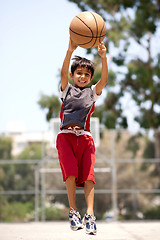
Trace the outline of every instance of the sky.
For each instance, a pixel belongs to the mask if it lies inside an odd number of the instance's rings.
[[[51,0],[29,0],[25,1],[19,0],[0,0],[0,84],[0,132],[6,132],[13,123],[17,123],[19,127],[25,125],[25,131],[46,131],[49,126],[45,119],[45,111],[42,110],[37,103],[41,93],[49,95],[54,94],[58,96],[58,87],[59,79],[57,76],[62,65],[68,45],[69,39],[69,26],[71,21],[80,11],[75,4],[71,3],[66,0],[55,1]],[[85,55],[85,50],[81,48],[77,48],[75,52],[76,55]]]
[[[75,16],[80,13],[80,9],[74,4],[66,0],[52,1],[54,0],[4,0],[0,0],[0,133],[7,132],[13,125],[17,128],[21,128],[27,131],[47,131],[50,125],[46,122],[45,115],[45,111],[41,109],[37,102],[40,98],[41,93],[51,96],[52,94],[59,96],[58,88],[59,80],[58,76],[68,47],[69,37],[69,27],[70,23]],[[128,97],[124,101],[124,108],[126,104],[126,114],[128,118],[129,129],[138,129],[138,125],[133,121],[134,115],[138,110]],[[75,55],[86,56],[86,50],[79,47],[74,52]],[[109,70],[111,68],[111,59],[114,54],[113,49],[108,59]],[[157,43],[159,40],[160,30],[158,34],[158,39],[155,39],[153,50],[157,51]],[[132,47],[132,52],[139,51],[136,45],[135,47]],[[99,101],[103,102],[105,91]],[[130,107],[128,111],[128,103],[130,100]],[[86,57],[92,60],[90,55]],[[144,52],[142,56],[146,57]]]

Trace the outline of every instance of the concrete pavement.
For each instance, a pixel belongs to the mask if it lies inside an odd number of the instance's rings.
[[[97,221],[97,235],[95,236],[87,235],[84,229],[78,231],[74,231],[70,230],[69,222],[61,221],[59,222],[42,222],[20,223],[0,223],[0,240],[65,240],[93,240],[91,239],[98,240],[160,240],[160,221],[148,222],[101,222]]]

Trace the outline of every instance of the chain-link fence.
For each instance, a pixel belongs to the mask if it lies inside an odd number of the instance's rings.
[[[101,139],[101,143],[99,148],[97,148],[96,155],[95,174],[96,178],[95,193],[95,212],[99,219],[113,220],[130,219],[146,219],[146,212],[160,206],[160,200],[159,177],[155,172],[156,164],[160,164],[160,159],[144,159],[137,154],[138,158],[128,158],[126,147],[129,141],[126,136],[122,136],[119,139],[119,133],[112,131],[107,131],[105,136]],[[52,149],[48,155],[44,142],[42,145],[42,160],[0,160],[0,167],[1,175],[6,173],[6,181],[10,184],[1,184],[0,194],[1,202],[1,208],[7,207],[5,204],[6,198],[9,205],[13,202],[18,201],[22,203],[31,201],[34,206],[34,210],[32,212],[32,218],[25,218],[24,220],[44,221],[49,219],[45,210],[55,203],[59,203],[62,206],[68,206],[67,195],[65,185],[62,181],[62,177],[56,153],[56,150]],[[83,193],[83,189],[77,189],[77,206],[85,211],[85,203]],[[1,216],[1,221],[3,221],[3,216]],[[140,145],[144,145],[141,141]],[[54,155],[54,159],[50,157]],[[151,213],[150,218],[153,217]]]

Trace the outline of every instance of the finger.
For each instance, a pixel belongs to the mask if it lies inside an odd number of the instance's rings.
[[[101,49],[102,48],[101,43],[96,47],[99,49]]]
[[[100,48],[98,44],[97,49],[98,51]]]
[[[102,42],[101,41],[99,45],[102,46],[105,44]]]

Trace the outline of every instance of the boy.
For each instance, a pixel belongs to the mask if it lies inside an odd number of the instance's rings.
[[[68,48],[61,71],[61,93],[62,105],[60,117],[61,117],[61,130],[57,137],[57,147],[60,164],[64,180],[66,184],[68,198],[70,209],[69,214],[69,218],[72,230],[77,230],[83,228],[83,223],[86,227],[86,233],[91,234],[96,234],[96,220],[93,209],[94,201],[94,188],[95,180],[94,176],[95,150],[94,143],[90,131],[90,120],[91,114],[94,110],[94,104],[99,95],[100,95],[108,80],[108,68],[106,54],[106,49],[103,42],[97,47],[98,52],[101,58],[102,64],[102,68],[101,79],[94,86],[88,87],[87,86],[92,80],[94,72],[94,65],[90,60],[76,56],[71,66],[71,71],[70,76],[73,81],[74,85],[68,84],[68,72],[72,54],[77,47],[77,45],[70,39]],[[84,192],[87,206],[87,210],[82,223],[80,214],[77,210],[75,197],[76,193],[76,186],[80,187],[84,187]]]

